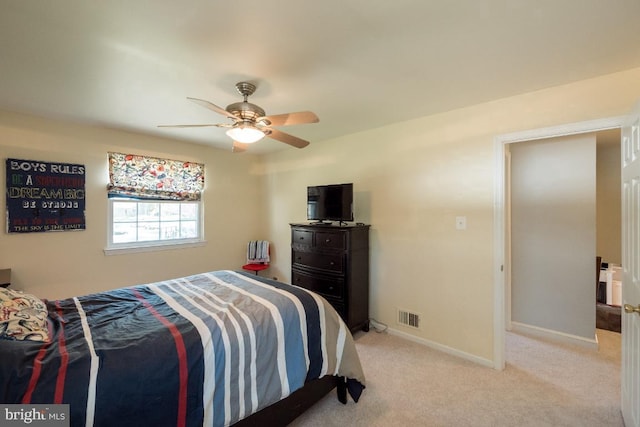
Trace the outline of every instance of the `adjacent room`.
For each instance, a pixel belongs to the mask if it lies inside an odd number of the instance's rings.
[[[117,3],[64,0],[50,3],[2,1],[0,20],[0,146],[5,227],[0,234],[0,296],[8,307],[29,308],[28,320],[42,325],[27,334],[21,311],[5,309],[0,350],[8,362],[0,371],[0,404],[70,404],[72,426],[117,422],[104,408],[115,407],[132,417],[122,425],[140,425],[134,413],[169,408],[158,416],[162,425],[250,425],[270,419],[277,425],[582,425],[640,426],[639,358],[640,297],[638,240],[640,124],[637,120],[640,97],[640,4],[636,0],[539,2],[422,2],[366,3],[356,0],[315,2],[213,2],[201,0]],[[81,392],[69,388],[79,364],[84,368]],[[136,391],[105,378],[138,378]],[[72,364],[76,344],[87,358]],[[262,309],[242,311],[259,300]]]

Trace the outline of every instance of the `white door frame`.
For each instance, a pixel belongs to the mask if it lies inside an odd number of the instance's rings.
[[[506,193],[508,174],[506,163],[507,144],[593,132],[623,127],[625,116],[620,116],[537,129],[523,131],[500,135],[494,138],[495,171],[494,178],[494,355],[493,359],[494,369],[503,370],[505,366],[505,340],[506,330],[511,321],[510,315],[507,319],[506,312],[510,313],[510,301],[506,300],[507,291],[511,285],[506,279],[511,266],[511,262],[507,247],[510,230],[507,229],[507,211],[509,207],[506,202]]]

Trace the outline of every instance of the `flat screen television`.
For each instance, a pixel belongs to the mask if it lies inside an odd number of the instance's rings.
[[[353,183],[339,184],[315,186],[309,186],[307,190],[307,219],[323,222],[326,221],[338,221],[345,222],[354,220],[353,209]]]

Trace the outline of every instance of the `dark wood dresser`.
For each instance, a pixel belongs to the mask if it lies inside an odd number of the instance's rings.
[[[369,225],[347,225],[337,226],[325,224],[291,224],[291,257],[292,261],[291,274],[292,284],[311,290],[325,297],[342,317],[349,329],[353,332],[360,330],[369,331]]]

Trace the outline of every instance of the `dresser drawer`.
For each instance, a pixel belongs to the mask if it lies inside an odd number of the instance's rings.
[[[327,232],[317,231],[316,234],[315,246],[318,248],[337,249],[346,249],[346,234],[339,232]]]
[[[369,225],[355,225],[341,224],[337,225],[308,223],[310,224],[291,224],[291,283],[315,292],[323,297],[332,305],[342,318],[352,333],[358,330],[368,331],[369,323]]]
[[[347,311],[345,310],[345,306],[341,303],[335,302],[335,301],[331,299],[327,299],[327,300],[340,316],[343,319],[347,319]]]
[[[324,296],[336,298],[343,298],[343,293],[344,283],[342,279],[334,278],[326,278],[308,275],[304,273],[294,270],[292,273],[292,284],[296,285],[315,292]]]
[[[313,242],[313,231],[309,231],[293,229],[292,234],[292,244],[300,244],[305,245],[312,246]]]
[[[293,263],[307,267],[325,270],[333,272],[342,273],[344,272],[343,254],[329,254],[312,252],[298,251],[294,249],[292,253],[293,255]]]

